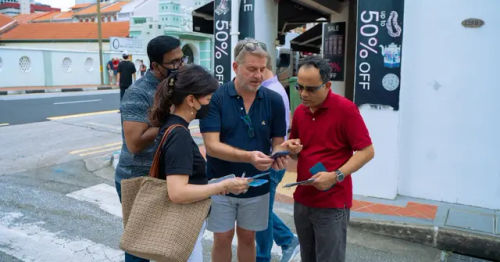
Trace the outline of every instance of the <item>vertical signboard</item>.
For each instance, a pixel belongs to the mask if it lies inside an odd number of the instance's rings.
[[[254,9],[254,0],[241,0],[240,6],[239,21],[239,39],[241,40],[247,38],[255,38],[255,32]]]
[[[385,105],[390,106],[395,110],[399,110],[400,76],[400,70],[402,53],[403,21],[404,0],[358,0],[356,59],[356,67],[354,101],[358,106],[364,104]]]
[[[231,39],[230,35],[231,15],[231,0],[215,0],[214,5],[214,70],[215,76],[219,83],[222,84],[231,80]]]
[[[323,57],[328,60],[330,66],[332,70],[330,80],[335,81],[344,81],[344,65],[345,43],[345,22],[339,22],[337,23],[325,23],[323,26]]]

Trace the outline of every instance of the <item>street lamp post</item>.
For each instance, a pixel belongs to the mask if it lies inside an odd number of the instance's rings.
[[[100,0],[96,0],[97,4],[97,15],[98,33],[98,37],[99,53],[99,57],[100,67],[99,65],[100,71],[100,84],[103,85],[104,85],[103,71],[103,65],[102,46],[102,38],[101,19]]]

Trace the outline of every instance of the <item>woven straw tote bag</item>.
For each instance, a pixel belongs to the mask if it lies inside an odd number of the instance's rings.
[[[167,129],[155,154],[149,176],[145,176],[122,180],[121,184],[122,204],[124,231],[120,241],[120,248],[133,255],[143,258],[158,261],[187,261],[193,249],[203,223],[207,216],[210,207],[211,201],[207,199],[189,204],[177,204],[172,202],[168,196],[166,181],[158,178],[161,148],[170,132],[176,127],[184,127],[180,125],[172,125]]]

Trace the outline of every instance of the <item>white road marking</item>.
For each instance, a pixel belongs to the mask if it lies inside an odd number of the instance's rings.
[[[89,202],[94,203],[99,206],[102,210],[119,217],[122,217],[121,209],[121,205],[118,198],[115,188],[106,184],[99,184],[97,185],[80,190],[67,194],[67,196],[81,201],[85,201]],[[274,243],[271,252],[273,255],[281,257],[281,248]],[[203,239],[209,241],[213,243],[213,233],[207,230],[206,229],[203,235]],[[237,239],[235,235],[231,244],[236,247],[237,245]]]
[[[23,261],[52,261],[56,262],[75,261],[123,261],[123,251],[111,248],[107,246],[93,242],[87,239],[80,238],[75,240],[61,237],[56,233],[49,232],[40,226],[44,224],[43,222],[33,223],[19,223],[23,216],[21,213],[6,213],[0,212],[0,251]]]
[[[10,124],[8,123],[0,123],[0,127],[3,126],[7,126]]]
[[[103,100],[101,99],[93,99],[91,100],[84,100],[74,101],[60,102],[52,103],[55,105],[72,104],[81,103],[98,102]]]
[[[105,211],[115,216],[122,217],[121,205],[116,191],[115,187],[104,184],[100,184],[86,188],[67,194],[66,196],[82,201],[90,202],[96,204],[100,208]]]

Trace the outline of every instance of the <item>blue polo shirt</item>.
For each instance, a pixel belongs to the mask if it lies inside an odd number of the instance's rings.
[[[272,145],[272,138],[277,137],[284,137],[286,133],[285,111],[283,102],[279,94],[266,88],[260,87],[257,92],[256,97],[247,115],[245,111],[243,100],[237,93],[233,82],[231,81],[221,86],[213,95],[210,104],[209,114],[200,121],[200,129],[202,133],[213,132],[219,132],[221,142],[243,150],[252,151],[260,151],[266,154],[270,154]],[[214,178],[222,177],[229,174],[234,174],[240,177],[244,171],[247,177],[251,177],[256,174],[262,173],[249,163],[229,162],[207,155],[207,175],[209,179]],[[238,195],[235,197],[247,198],[262,195],[269,192],[269,182],[259,187],[251,187],[247,193]],[[250,121],[242,119],[249,117]],[[249,131],[251,125],[253,132]]]

